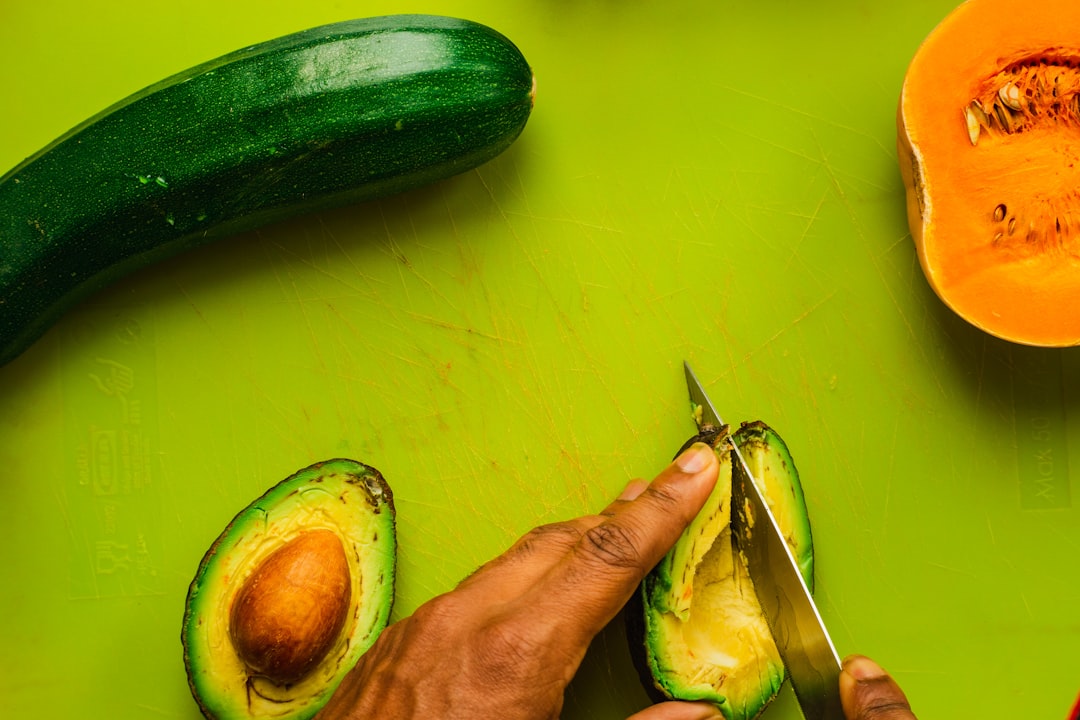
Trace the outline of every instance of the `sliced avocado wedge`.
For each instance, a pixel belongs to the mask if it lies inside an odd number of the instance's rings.
[[[190,690],[206,718],[277,718],[299,720],[312,717],[328,700],[336,687],[387,625],[393,600],[396,565],[395,513],[391,489],[378,470],[345,458],[316,463],[277,484],[237,514],[204,555],[188,592],[181,637]]]
[[[785,670],[756,597],[745,564],[733,544],[730,529],[732,475],[728,425],[692,439],[708,442],[716,450],[720,464],[719,479],[707,502],[671,550],[646,577],[626,613],[632,653],[643,682],[653,699],[705,700],[716,705],[728,720],[749,720],[758,716],[777,694],[785,678]],[[739,447],[793,551],[808,586],[813,589],[813,548],[809,522],[800,480],[789,451],[778,434],[762,422],[744,423],[731,437]]]

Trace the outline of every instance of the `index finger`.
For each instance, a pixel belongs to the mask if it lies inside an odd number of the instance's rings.
[[[566,630],[588,640],[615,616],[644,577],[673,545],[704,504],[717,481],[719,463],[714,450],[706,444],[696,443],[681,454],[636,497],[610,506],[606,519],[584,532],[577,543],[536,590],[543,604],[549,604],[569,625]]]

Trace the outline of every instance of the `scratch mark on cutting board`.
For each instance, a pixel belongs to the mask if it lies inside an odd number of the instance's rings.
[[[881,538],[884,539],[888,534],[893,484],[893,480],[895,476],[896,462],[898,455],[898,447],[901,441],[900,418],[898,414],[894,419],[889,458],[889,467],[885,477],[885,490],[881,521]]]
[[[802,232],[793,244],[789,255],[782,269],[786,272],[799,254],[801,248],[805,242],[812,228],[819,218],[821,210],[829,194],[827,190],[821,194],[815,207],[808,217]]]
[[[404,311],[403,314],[410,318],[436,327],[490,340],[511,345],[521,345],[521,341],[516,340],[485,332],[472,327],[465,326],[445,320],[411,311]]]
[[[873,255],[873,259],[876,261],[881,259],[893,253],[898,247],[912,241],[911,239],[910,233],[906,233],[896,238],[892,243],[891,243],[883,247],[881,251]],[[914,277],[911,277],[912,282],[910,287],[914,287]]]
[[[969,446],[968,457],[979,457],[978,447],[980,436],[980,423],[984,409],[983,396],[984,385],[986,381],[986,367],[990,349],[988,343],[989,335],[983,334],[981,340],[980,346],[973,359],[975,366],[975,395],[973,403],[973,411],[970,417],[972,428],[968,442]],[[939,381],[938,386],[942,396],[946,396],[947,391]]]
[[[511,237],[520,245],[524,246],[522,239],[506,210],[500,202],[496,194],[481,172],[477,169],[472,171],[479,181],[502,221],[507,228]],[[485,288],[484,295],[490,313],[488,313],[497,335],[503,335],[500,325],[501,317],[498,312],[494,312],[490,297]],[[543,287],[549,290],[532,256],[525,252],[524,256]],[[526,201],[526,207],[531,215],[531,209]],[[522,193],[523,199],[528,198],[526,194]]]
[[[586,229],[616,234],[626,234],[623,230],[614,226],[587,221],[571,217],[560,217],[535,214],[530,212],[526,213],[515,211],[509,211],[504,214],[505,218],[515,217],[552,223],[569,225]]]
[[[743,365],[746,365],[748,361],[795,327],[836,296],[839,290],[833,290],[820,299],[788,323],[759,345],[746,353],[741,359]]]
[[[371,292],[366,292],[363,286],[354,284],[347,279],[354,276],[372,284],[379,283],[379,279],[364,273],[356,264],[352,257],[333,231],[323,224],[324,234],[340,251],[340,257],[348,259],[351,269],[349,273],[333,272],[319,265],[312,261],[310,255],[301,255],[280,242],[266,238],[258,230],[260,239],[269,247],[273,247],[283,257],[287,258],[289,263],[304,267],[322,276],[333,280],[352,292],[365,297],[370,296]]]
[[[359,278],[369,284],[374,284],[378,278],[365,272],[357,263],[349,249],[331,229],[327,224],[323,215],[317,214],[316,216],[319,226],[337,251],[335,257],[341,259],[348,263],[350,268],[349,272],[340,274],[321,271],[342,283],[342,278],[346,276]],[[318,270],[320,269],[303,256],[294,258],[309,267]]]
[[[517,227],[482,174],[478,174],[481,184],[487,192],[498,215],[506,225],[509,234],[521,247],[521,257],[536,279],[538,288],[546,299],[563,339],[563,344],[573,347],[586,361],[586,367],[591,368],[592,379],[610,399],[612,407],[618,408],[629,432],[634,432],[633,424],[623,411],[606,375],[594,369],[604,366],[596,356],[597,349],[582,339],[591,335],[588,314],[582,316],[580,325],[573,320],[549,281],[531,247],[524,242]],[[548,398],[572,397],[573,393],[564,389],[530,388],[522,386],[518,400],[522,410],[534,416],[535,427],[544,431],[561,449],[562,462],[576,470],[575,475],[581,479],[576,490],[582,501],[590,496],[591,486],[581,468],[580,448],[573,432],[574,424],[557,415],[566,409],[556,409]],[[529,374],[535,378],[545,376],[539,370],[543,365],[529,344],[528,364],[533,371]],[[567,221],[588,230],[611,232],[619,231],[602,223]],[[581,275],[572,257],[569,260],[582,288]],[[639,263],[637,256],[623,258],[633,267]],[[605,253],[597,253],[606,262],[611,262]],[[587,298],[581,298],[580,303],[587,305]],[[569,438],[565,437],[568,428],[571,434]],[[575,403],[563,404],[573,408]],[[524,217],[520,212],[513,217]],[[642,273],[641,277],[648,277],[648,273]],[[525,402],[531,399],[539,402]]]
[[[291,279],[289,284],[292,291],[292,295],[296,300],[296,306],[301,315],[310,345],[320,370],[325,372],[327,368],[326,359],[321,335],[316,329],[311,316],[309,304],[303,300],[295,279]]]
[[[706,191],[704,202],[687,189],[687,183],[681,167],[674,166],[669,171],[661,199],[665,206],[669,205],[668,200],[677,185],[679,197],[677,202],[671,204],[674,213],[688,236],[692,237],[706,233],[712,228],[723,204],[720,197]],[[689,217],[680,209],[685,205],[689,211]],[[701,189],[700,184],[697,189]]]
[[[758,95],[741,88],[733,86],[720,86],[724,92],[734,95],[739,95],[767,106],[774,107],[792,115],[805,118],[829,127],[834,128],[869,141],[874,145],[885,155],[891,159],[895,159],[895,150],[890,146],[883,144],[879,135],[868,131],[863,128],[839,122],[832,118],[809,112],[800,107],[779,102],[775,98]],[[776,144],[779,148],[793,152],[796,151]],[[769,142],[766,138],[762,142]]]
[[[837,626],[842,628],[849,638],[857,637],[857,634],[843,612],[830,613],[825,620],[828,627],[832,627]],[[827,590],[818,590],[814,592],[815,602],[822,602],[816,599],[820,596],[826,601],[823,605],[835,607],[836,603],[832,599]]]
[[[823,161],[821,165],[826,173],[837,198],[849,219],[851,226],[862,246],[872,248],[875,244],[868,238],[865,230],[859,219],[859,215],[852,205],[844,186],[831,163],[827,162],[827,155],[815,131],[813,136]],[[910,339],[914,340],[919,336],[903,304],[899,299],[888,281],[878,253],[871,252],[868,257],[880,281],[879,285],[886,294],[905,328]],[[947,396],[946,388],[942,384],[941,374],[935,373],[934,380],[943,396]],[[926,358],[928,350],[926,343],[914,342],[913,346]],[[912,269],[913,274],[918,271],[918,258],[913,254],[912,261],[914,265]],[[910,233],[904,237],[910,238]]]
[[[994,531],[993,522],[991,515],[988,512],[985,517],[986,517],[987,529],[990,540],[991,547],[996,549],[998,546],[996,535]]]
[[[965,577],[978,578],[977,574],[969,570],[950,566],[935,562],[927,561],[925,565],[931,567],[946,571],[953,574],[965,576]]]
[[[63,520],[64,527],[70,539],[69,545],[72,549],[72,557],[68,558],[70,564],[84,564],[90,568],[94,567],[92,542],[85,532],[80,533],[76,531],[77,524],[72,514],[67,494],[63,490],[63,483],[57,482],[46,483],[52,490],[58,512]],[[78,594],[79,599],[95,599],[101,597],[101,592],[96,572],[89,572],[93,585],[92,595]],[[68,591],[73,598],[76,594],[74,588],[75,582],[69,570]],[[74,548],[85,550],[85,557],[80,556]]]
[[[1021,590],[1019,592],[1020,598],[1024,606],[1029,620],[1035,620],[1035,615],[1032,609],[1029,601],[1025,592]]]
[[[741,173],[735,173],[733,177],[738,196],[737,202],[732,202],[731,218],[742,226],[751,238],[765,246],[770,248],[774,246],[774,238],[764,235],[749,218],[746,212],[757,207],[746,199],[745,189],[743,185],[743,178]],[[735,211],[740,209],[742,212]]]

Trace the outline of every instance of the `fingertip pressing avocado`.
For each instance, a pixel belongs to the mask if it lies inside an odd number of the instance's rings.
[[[712,444],[720,462],[719,479],[707,502],[670,551],[646,577],[628,607],[627,622],[632,655],[645,688],[655,702],[671,699],[709,701],[730,720],[749,720],[760,714],[776,695],[785,679],[785,670],[756,597],[744,562],[733,545],[730,526],[732,474],[728,425],[690,439]],[[797,470],[782,438],[762,422],[745,423],[730,437],[739,447],[791,546],[809,588],[813,588],[813,547],[806,507]]]
[[[312,717],[323,706],[346,674],[387,625],[393,601],[396,561],[395,513],[391,489],[378,470],[351,460],[333,459],[310,466],[279,483],[238,513],[204,555],[188,593],[182,631],[182,644],[190,689],[205,717],[221,720],[268,717],[298,720]]]

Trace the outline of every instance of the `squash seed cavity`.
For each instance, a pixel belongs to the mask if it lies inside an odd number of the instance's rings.
[[[1061,132],[1080,131],[1080,56],[1043,53],[1011,64],[982,83],[962,111],[964,127],[972,146],[1000,141],[1039,129]],[[1080,191],[1072,190],[1058,197],[1042,196],[1025,198],[1023,203],[999,203],[991,209],[990,245],[995,248],[1023,254],[1040,254],[1046,252],[1062,252],[1080,258]],[[1080,135],[1074,143],[1080,148]]]
[[[1080,127],[1080,57],[1052,57],[1044,55],[1030,58],[1010,65],[986,81],[962,112],[966,130],[972,145],[977,145],[984,135],[992,137],[1022,133],[1040,125]]]

